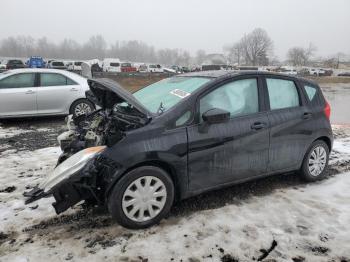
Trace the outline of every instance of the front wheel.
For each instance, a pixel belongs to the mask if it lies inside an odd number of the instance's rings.
[[[70,110],[70,114],[72,114],[74,118],[75,117],[85,114],[87,114],[93,111],[94,111],[94,105],[89,100],[85,99],[79,99],[72,104]]]
[[[139,229],[148,227],[156,224],[169,213],[171,207],[174,199],[174,186],[171,178],[165,171],[157,167],[151,166],[143,166],[135,169],[123,176],[113,189],[108,200],[108,207],[114,219],[121,225],[127,228],[134,229]]]
[[[329,149],[327,144],[324,141],[318,140],[311,144],[308,151],[305,156],[303,162],[300,172],[303,179],[310,182],[322,179],[326,175],[325,171],[328,165],[329,155]]]

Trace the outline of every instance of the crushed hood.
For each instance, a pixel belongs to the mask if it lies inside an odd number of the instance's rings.
[[[101,78],[97,79],[87,79],[90,90],[86,92],[87,98],[92,101],[97,105],[103,108],[112,108],[117,103],[127,102],[130,105],[137,109],[141,113],[148,117],[149,117],[153,114],[147,110],[132,94],[121,86],[116,82],[112,80],[105,78]]]

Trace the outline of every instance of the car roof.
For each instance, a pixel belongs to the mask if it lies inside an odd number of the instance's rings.
[[[308,79],[302,77],[284,74],[280,73],[264,71],[252,70],[236,71],[238,70],[211,70],[207,71],[204,71],[194,72],[177,75],[179,77],[201,77],[217,79],[224,78],[239,76],[250,75],[258,75],[277,76],[291,79],[292,80],[300,80],[316,85],[318,84],[315,81]]]

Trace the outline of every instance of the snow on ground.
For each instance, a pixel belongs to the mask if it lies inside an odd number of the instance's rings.
[[[0,138],[10,138],[17,135],[21,133],[26,133],[31,131],[28,130],[24,130],[12,127],[13,128],[4,128],[0,126]]]
[[[328,179],[311,184],[306,184],[295,178],[295,174],[270,179],[271,184],[266,183],[267,179],[245,184],[187,200],[175,207],[170,216],[159,225],[145,230],[134,231],[125,229],[114,223],[108,214],[99,210],[86,210],[78,206],[57,217],[51,205],[53,198],[42,199],[39,202],[24,206],[22,193],[37,184],[54,166],[60,151],[58,147],[52,147],[29,151],[6,150],[0,154],[0,261],[45,261],[49,258],[51,262],[68,260],[75,261],[234,261],[249,261],[261,259],[265,261],[350,261],[350,189],[350,175],[349,171],[350,155],[350,136],[338,127],[335,131],[338,135],[330,161],[332,174]],[[207,203],[218,201],[220,204],[206,208]]]

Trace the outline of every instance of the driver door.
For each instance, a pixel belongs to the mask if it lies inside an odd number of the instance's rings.
[[[210,90],[199,98],[197,105],[199,117],[198,123],[188,128],[189,153],[188,156],[189,180],[189,186],[191,191],[200,191],[224,184],[246,180],[252,177],[257,176],[264,175],[267,171],[269,152],[269,133],[267,113],[262,111],[262,91],[258,84],[261,82],[258,77],[252,77],[232,81]],[[204,122],[201,117],[203,113],[213,108],[218,108],[230,112],[230,119],[226,122],[211,124]]]

